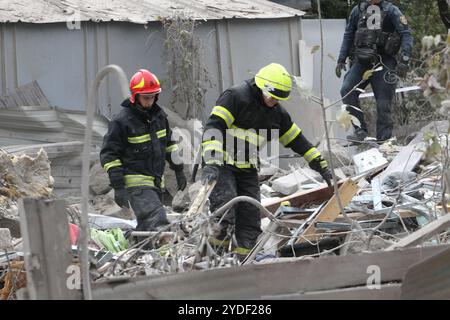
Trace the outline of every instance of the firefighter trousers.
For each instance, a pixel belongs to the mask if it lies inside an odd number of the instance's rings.
[[[137,224],[136,231],[155,231],[159,227],[169,224],[167,219],[165,210],[162,204],[162,192],[158,189],[150,187],[133,187],[127,189],[129,196],[131,206],[137,219]]]
[[[212,212],[219,208],[237,196],[248,196],[260,201],[260,192],[257,169],[251,169],[241,170],[227,165],[220,168],[219,179],[209,197]],[[244,254],[255,245],[258,237],[261,232],[261,225],[260,210],[253,205],[245,202],[240,202],[227,212],[221,217],[217,217],[217,221],[221,221],[219,234],[215,237],[219,240],[225,239],[229,230],[234,226],[234,230],[238,249],[242,249]]]

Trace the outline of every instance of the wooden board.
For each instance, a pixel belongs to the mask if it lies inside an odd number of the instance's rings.
[[[450,249],[446,250],[420,262],[412,266],[407,272],[404,279],[401,290],[401,298],[404,299],[450,299]]]
[[[403,248],[412,246],[420,244],[425,241],[444,230],[450,227],[450,213],[441,217],[437,220],[431,222],[423,227],[417,231],[407,236],[401,240],[397,243],[392,245],[385,249],[385,251],[389,251],[393,250],[397,248]]]
[[[275,213],[278,208],[282,202],[286,201],[290,202],[292,207],[300,207],[308,203],[321,203],[333,196],[333,190],[326,186],[306,191],[301,191],[296,193],[289,196],[284,197],[265,204],[264,207],[270,211],[270,212]]]
[[[93,285],[93,295],[95,299],[187,299],[260,299],[265,296],[271,296],[304,292],[334,289],[366,285],[371,273],[368,273],[368,268],[375,265],[380,268],[380,283],[401,282],[407,271],[412,265],[447,249],[450,245],[443,245],[421,248],[411,248],[387,252],[380,252],[341,256],[331,256],[309,260],[295,258],[277,259],[277,263],[253,264],[236,268],[225,268],[160,276],[144,277],[120,283],[105,283]]]
[[[70,290],[67,285],[67,280],[69,276],[66,272],[67,268],[71,265],[72,261],[71,249],[69,237],[69,229],[64,200],[49,201],[30,199],[19,199],[20,224],[23,240],[23,247],[25,255],[25,259],[27,275],[27,288],[30,299],[76,299],[81,297],[79,290]]]
[[[332,222],[338,217],[341,212],[336,195],[333,196],[315,218],[311,222],[307,228],[306,228],[301,237],[299,237],[296,243],[301,243],[306,241],[303,237],[305,237],[311,241],[319,239],[313,235],[316,231],[315,224],[317,222]],[[350,202],[353,197],[359,189],[358,185],[350,179],[349,179],[343,183],[339,189],[339,193],[343,207],[346,207]]]

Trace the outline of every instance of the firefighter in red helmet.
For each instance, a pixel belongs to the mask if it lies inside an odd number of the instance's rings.
[[[108,173],[111,185],[114,189],[115,195],[115,202],[121,207],[132,207],[137,219],[137,231],[149,231],[158,230],[169,224],[166,215],[161,199],[164,186],[164,176],[165,160],[175,172],[178,187],[181,191],[186,187],[187,181],[183,171],[183,164],[178,154],[178,145],[172,139],[172,133],[167,119],[167,115],[157,103],[161,88],[158,78],[148,70],[141,69],[130,79],[130,98],[123,101],[121,105],[123,109],[117,114],[109,124],[108,131],[105,136],[100,154],[100,160],[103,167]]]

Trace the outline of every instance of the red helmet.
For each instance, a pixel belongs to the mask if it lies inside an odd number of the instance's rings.
[[[141,69],[136,73],[134,74],[130,81],[130,87],[131,95],[130,99],[131,103],[135,103],[136,94],[142,94],[161,93],[161,88],[160,83],[158,79],[154,74],[149,71],[145,69]]]

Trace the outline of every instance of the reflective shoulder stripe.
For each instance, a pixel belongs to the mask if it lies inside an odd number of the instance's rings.
[[[157,138],[161,138],[165,137],[167,133],[166,129],[164,129],[156,132],[157,136]]]
[[[290,129],[279,139],[281,143],[285,146],[286,146],[291,142],[301,133],[301,129],[294,123],[293,123]]]
[[[121,161],[120,159],[116,159],[116,160],[106,163],[103,167],[106,172],[110,169],[114,167],[117,167],[122,165]]]
[[[136,144],[146,142],[151,140],[149,133],[144,135],[133,137],[128,137],[128,142],[134,144]]]
[[[235,120],[234,116],[224,107],[220,106],[215,106],[213,109],[211,114],[215,115],[223,119],[226,123],[229,129]]]
[[[322,155],[320,153],[315,147],[313,147],[307,151],[303,156],[308,163],[315,159],[316,158]]]
[[[166,152],[169,153],[173,152],[178,150],[178,146],[177,144],[173,144],[173,145],[166,147]]]

